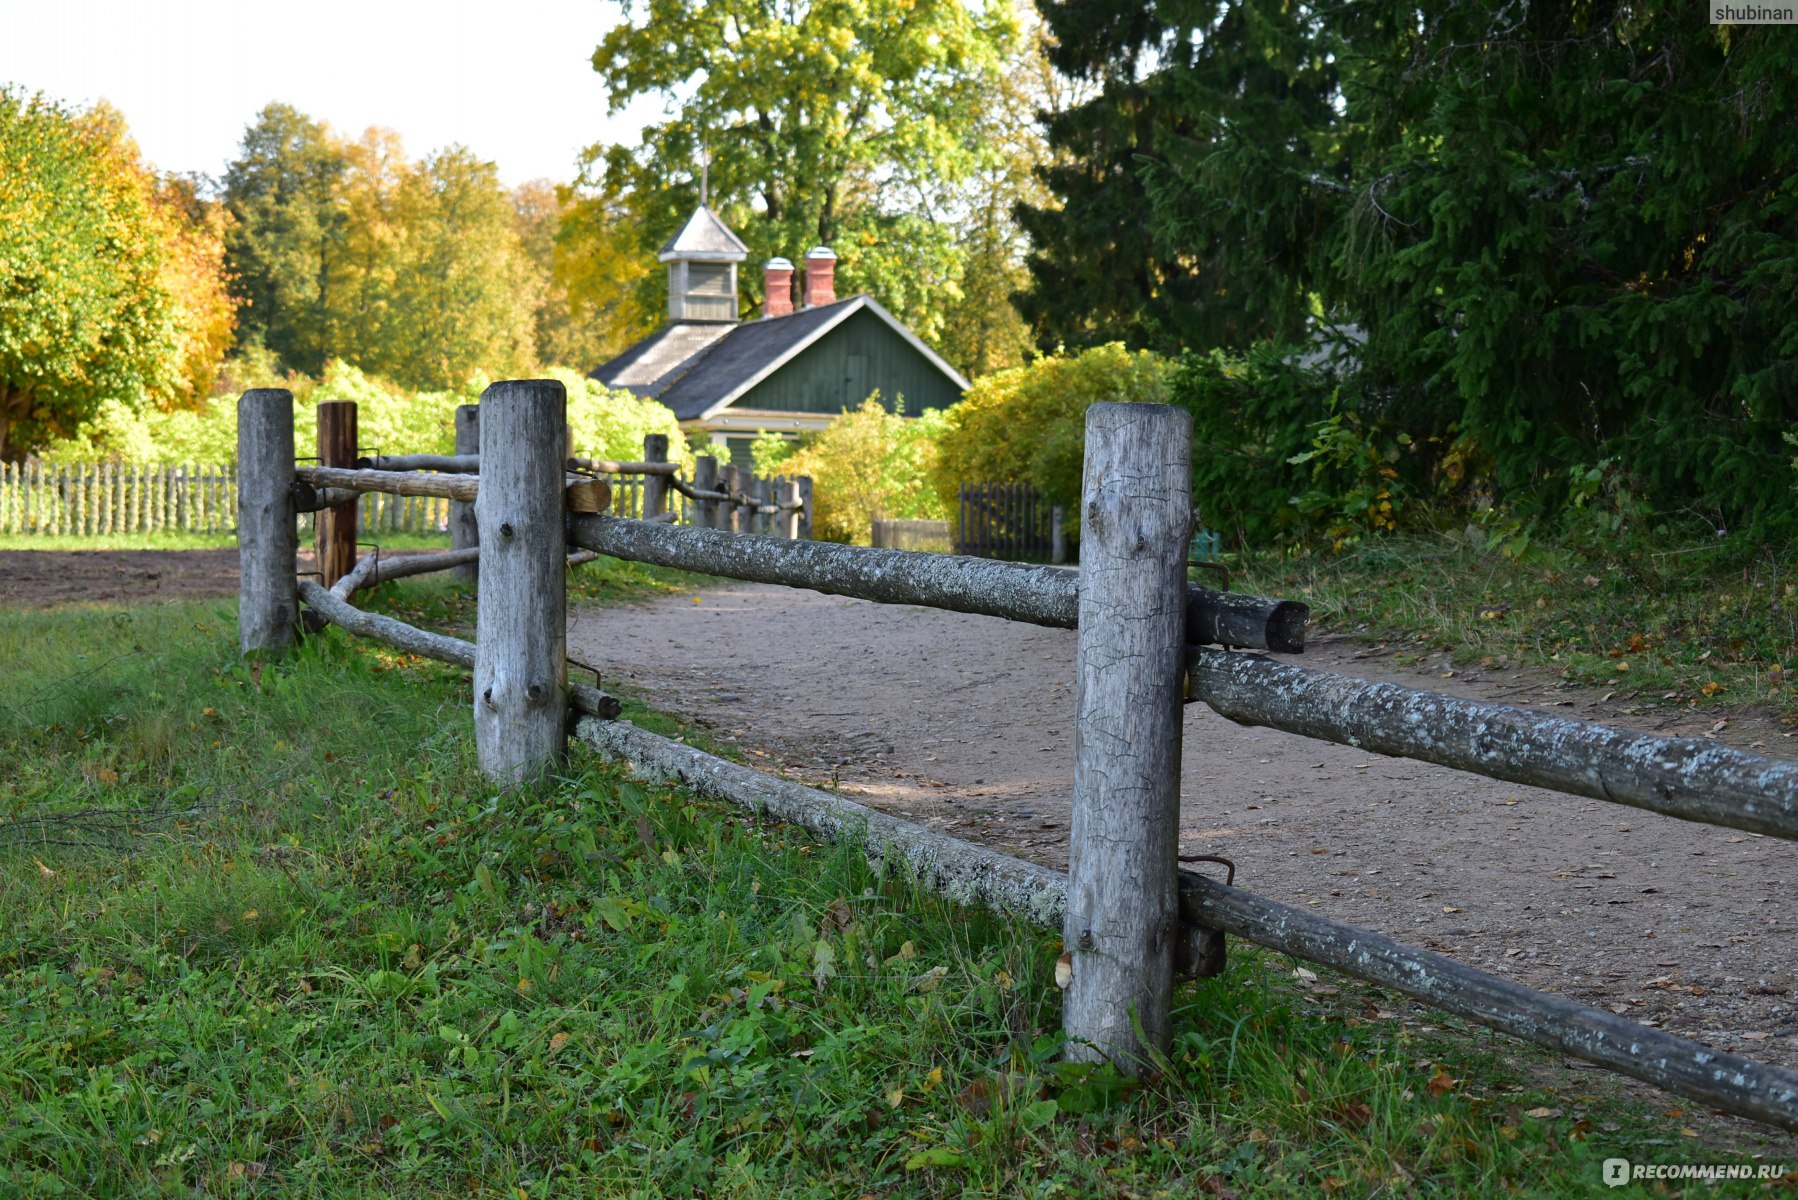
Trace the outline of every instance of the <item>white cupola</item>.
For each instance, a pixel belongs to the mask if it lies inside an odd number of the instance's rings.
[[[668,314],[670,322],[734,322],[738,320],[737,264],[747,259],[747,246],[702,202],[680,231],[664,245],[658,257],[668,265]]]

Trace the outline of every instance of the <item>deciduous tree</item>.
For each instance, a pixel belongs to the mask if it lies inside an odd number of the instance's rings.
[[[105,107],[79,114],[45,99],[0,88],[0,457],[16,459],[53,437],[71,435],[109,401],[130,408],[177,406],[202,400],[230,334],[231,310],[217,277],[219,221],[175,184],[163,184],[142,164],[119,116]]]

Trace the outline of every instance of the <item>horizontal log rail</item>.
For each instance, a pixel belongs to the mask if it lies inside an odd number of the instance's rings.
[[[418,471],[464,474],[473,474],[479,472],[479,455],[465,455],[411,454],[364,456],[357,459],[356,466],[362,469],[405,472]]]
[[[573,457],[568,460],[571,468],[607,474],[631,474],[676,477],[679,470],[679,464],[670,462],[626,461]]]
[[[1789,1130],[1798,1131],[1798,1073],[1715,1050],[1562,997],[1541,993],[1438,955],[1225,885],[1191,872],[1180,873],[1182,926],[1215,929],[1400,991],[1430,1005],[1520,1038],[1610,1068],[1684,1096]],[[698,793],[802,828],[826,840],[862,838],[869,858],[881,867],[898,867],[932,890],[958,903],[977,904],[1059,930],[1066,902],[1066,877],[1041,866],[977,846],[820,790],[773,777],[622,722],[581,720],[576,735],[644,780],[681,783]]]
[[[364,556],[349,573],[338,580],[329,590],[341,598],[350,599],[356,591],[396,579],[438,572],[478,562],[478,547],[442,552],[382,556],[377,552]],[[590,551],[581,551],[567,556],[567,565],[571,568],[593,561],[600,556]]]
[[[1230,719],[1395,756],[1461,769],[1504,781],[1553,789],[1696,821],[1798,840],[1798,762],[1773,759],[1699,739],[1658,737],[1550,715],[1517,706],[1460,699],[1445,694],[1362,680],[1254,656],[1193,648],[1188,657],[1190,695]]]
[[[481,457],[477,454],[445,455],[427,454],[363,456],[357,460],[357,468],[390,471],[421,471],[464,474],[479,474]],[[601,473],[674,476],[680,468],[678,464],[597,459],[575,456],[567,459],[567,466],[572,469]]]
[[[475,662],[475,643],[421,629],[396,619],[357,608],[346,599],[312,580],[302,579],[297,584],[300,598],[311,612],[353,634],[379,641],[405,652],[449,663],[472,670]],[[568,689],[569,704],[576,711],[589,716],[607,719],[615,718],[621,710],[619,700],[595,687],[584,685],[570,685]]]
[[[374,492],[405,496],[428,496],[473,503],[479,488],[479,476],[417,471],[392,471],[358,468],[296,467],[294,473],[297,483],[315,488],[338,489],[355,493]],[[578,512],[601,512],[610,503],[611,491],[609,483],[581,475],[570,475],[566,482]]]
[[[351,489],[320,487],[296,480],[292,487],[292,500],[295,513],[314,513],[333,506],[356,501],[362,493]]]
[[[688,527],[665,527],[608,516],[570,517],[569,542],[614,557],[748,581],[779,584],[884,603],[908,604],[999,617],[1043,626],[1074,628],[1077,620],[1078,573],[1060,568],[916,551],[890,550],[732,533]],[[1187,640],[1288,653],[1302,652],[1308,608],[1300,603],[1187,586]]]

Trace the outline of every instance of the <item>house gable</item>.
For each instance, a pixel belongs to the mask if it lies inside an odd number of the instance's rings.
[[[725,405],[714,409],[708,416],[732,409],[833,415],[858,407],[878,388],[882,406],[892,412],[902,395],[906,412],[913,415],[930,408],[945,409],[961,398],[962,386],[880,314],[863,305]]]

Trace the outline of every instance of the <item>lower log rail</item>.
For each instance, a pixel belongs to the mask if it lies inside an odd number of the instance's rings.
[[[1540,713],[1518,706],[1467,700],[1433,692],[1362,680],[1249,655],[1193,647],[1188,653],[1190,695],[1229,719],[1390,755],[1447,766],[1514,783],[1549,788],[1678,817],[1788,839],[1798,839],[1798,762],[1774,759],[1698,739],[1658,737]]]
[[[477,547],[463,550],[382,557],[377,552],[364,556],[352,570],[331,587],[330,592],[347,600],[357,591],[396,579],[438,572],[478,562],[479,552]],[[567,565],[571,568],[596,560],[600,555],[590,551],[582,551],[568,555]]]
[[[615,517],[585,516],[569,520],[570,543],[615,557],[754,582],[780,584],[836,595],[992,616],[1052,627],[1075,628],[1078,610],[1078,573],[1061,568],[915,551],[879,549],[723,532],[692,527],[667,527]],[[1309,609],[1303,604],[1187,585],[1187,641],[1196,644],[1216,643],[1286,653],[1302,652]]]
[[[382,642],[400,650],[472,670],[475,662],[475,644],[455,637],[431,632],[383,615],[366,612],[314,581],[302,579],[297,583],[299,596],[310,611],[353,634]],[[597,688],[584,685],[570,685],[568,689],[569,704],[578,714],[609,719],[616,717],[621,710],[620,701]]]
[[[1182,925],[1216,929],[1405,993],[1431,1006],[1741,1116],[1798,1132],[1798,1073],[1716,1050],[1555,995],[1540,993],[1446,958],[1188,872],[1180,873]],[[576,735],[642,780],[682,783],[698,794],[796,825],[826,840],[860,836],[876,866],[901,865],[924,885],[956,902],[979,905],[1059,930],[1066,901],[1066,877],[1046,868],[970,844],[827,793],[767,775],[621,722],[581,720]]]

